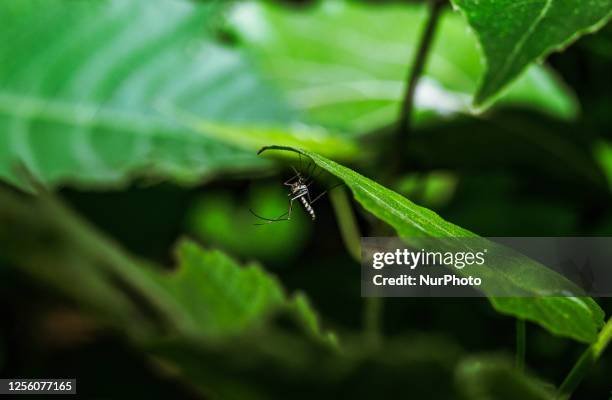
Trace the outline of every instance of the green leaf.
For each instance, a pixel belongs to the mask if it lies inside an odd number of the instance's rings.
[[[221,338],[246,332],[254,326],[262,325],[269,317],[284,311],[290,314],[304,327],[306,332],[333,345],[337,343],[334,334],[323,332],[318,322],[318,316],[305,296],[298,292],[292,299],[286,295],[279,281],[270,275],[260,266],[254,263],[243,267],[230,257],[219,251],[206,251],[191,241],[182,241],[177,248],[177,257],[179,261],[178,271],[161,277],[157,274],[152,275],[168,293],[172,301],[176,302],[176,308],[189,315],[195,328],[194,333],[210,338]]]
[[[352,132],[369,131],[394,122],[397,118],[406,80],[422,26],[425,22],[427,9],[424,5],[392,4],[367,5],[354,2],[332,1],[296,11],[278,6],[251,2],[239,4],[232,13],[233,26],[241,35],[241,40],[257,56],[262,69],[280,85],[293,105],[316,122]],[[483,69],[475,38],[471,35],[465,22],[459,15],[448,10],[443,14],[427,66],[416,95],[417,122],[442,118],[470,111],[469,97],[475,91]],[[545,68],[533,67],[512,88],[500,102],[534,108],[565,118],[576,114],[577,106],[572,94]]]
[[[475,400],[497,399],[501,400],[505,399],[544,400],[552,400],[556,398],[553,386],[516,370],[508,359],[498,356],[469,357],[458,364],[455,377],[456,386],[466,399]]]
[[[557,274],[538,263],[522,256],[511,259],[501,258],[499,262],[503,262],[496,271],[480,270],[475,272],[487,277],[482,282],[488,282],[492,292],[506,291],[510,293],[524,292],[532,297],[489,297],[490,302],[497,311],[530,320],[541,325],[553,333],[589,343],[596,340],[598,330],[603,324],[604,312],[591,297],[538,297],[553,282],[571,289],[571,284]],[[400,237],[415,239],[426,237],[451,237],[478,238],[474,233],[446,221],[432,211],[417,205],[399,194],[388,189],[350,169],[312,152],[293,148],[270,146],[263,148],[260,152],[270,149],[294,151],[308,157],[321,168],[341,179],[351,190],[356,200],[368,211],[394,228]],[[487,288],[482,289],[487,295]]]
[[[299,118],[255,70],[251,62],[236,49],[223,46],[215,37],[225,4],[167,0],[121,0],[68,2],[61,0],[7,0],[0,3],[0,39],[3,44],[0,48],[0,178],[23,185],[14,171],[16,165],[25,164],[40,181],[53,185],[66,184],[91,187],[122,185],[135,175],[170,179],[182,183],[193,183],[217,173],[257,169],[271,165],[254,156],[255,144],[240,147],[236,135],[260,146],[269,142],[271,127],[276,131],[273,139],[307,148],[316,142],[319,151],[324,147],[337,157],[343,145],[352,145],[346,140],[338,139],[325,130],[300,125],[301,130],[293,131]],[[176,110],[210,122],[196,131],[181,119]],[[232,126],[232,141],[215,134],[224,125]]]
[[[452,0],[454,5],[461,10],[478,37],[487,65],[484,77],[474,98],[475,104],[481,106],[487,103],[521,74],[533,62],[543,59],[554,51],[562,50],[583,35],[597,30],[606,23],[612,14],[612,0],[544,0],[526,1],[504,0]]]
[[[221,337],[243,332],[255,324],[260,323],[273,311],[282,307],[285,300],[285,296],[278,282],[270,276],[257,265],[250,265],[240,268],[235,261],[219,251],[204,251],[193,242],[183,241],[177,246],[178,270],[165,277],[154,276],[167,291],[172,300],[177,303],[177,307],[192,318],[196,331],[209,337]]]

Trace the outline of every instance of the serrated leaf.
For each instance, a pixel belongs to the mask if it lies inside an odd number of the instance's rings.
[[[181,309],[192,317],[198,331],[209,337],[220,337],[243,332],[254,324],[261,323],[273,311],[282,307],[286,299],[279,283],[257,265],[249,265],[241,269],[235,261],[219,251],[205,251],[192,242],[184,241],[178,244],[176,251],[179,265],[178,270],[165,277],[155,277]]]
[[[177,308],[191,316],[196,332],[210,338],[221,338],[246,332],[254,326],[263,325],[269,317],[284,311],[292,315],[305,329],[310,335],[330,344],[338,345],[334,333],[324,332],[320,327],[317,315],[304,294],[298,292],[292,299],[286,295],[279,281],[268,273],[260,266],[254,263],[242,267],[237,262],[220,251],[204,250],[193,242],[183,241],[177,246],[178,270],[166,277],[157,275],[153,277],[167,290],[173,301],[177,302]]]
[[[463,12],[468,22],[475,32],[481,45],[487,65],[484,77],[474,98],[475,104],[481,106],[487,103],[521,74],[533,62],[544,58],[554,51],[565,48],[584,34],[595,31],[606,23],[612,14],[612,0],[538,0],[532,1],[518,0],[452,0],[453,4]]]
[[[179,120],[170,110],[181,110],[215,124],[228,124],[253,141],[259,137],[251,131],[240,131],[248,121],[250,129],[276,127],[277,138],[290,137],[308,149],[309,143],[300,139],[304,133],[291,133],[291,126],[298,117],[255,70],[250,61],[236,49],[221,45],[215,37],[225,4],[167,0],[121,0],[68,2],[61,0],[7,0],[0,3],[0,121],[0,178],[22,185],[14,170],[16,165],[23,164],[41,181],[52,185],[67,184],[90,187],[122,185],[135,175],[170,179],[182,183],[193,183],[216,173],[262,168],[270,165],[257,159],[251,151],[208,134],[208,130],[196,131]],[[331,135],[320,128],[317,138],[324,146]],[[346,142],[336,139],[327,149],[332,152]],[[269,135],[259,139],[268,143]]]
[[[262,67],[282,88],[293,105],[316,122],[354,132],[364,132],[394,123],[398,115],[406,78],[417,47],[421,29],[426,20],[427,7],[423,4],[362,4],[346,1],[329,1],[304,9],[295,10],[272,4],[248,2],[238,4],[232,13],[233,27],[242,35],[241,40],[257,56]],[[469,97],[475,91],[483,69],[475,38],[469,33],[467,25],[460,15],[447,10],[442,16],[424,75],[416,94],[417,122],[442,118],[470,111]],[[576,114],[577,107],[572,95],[549,71],[541,67],[532,67],[512,88],[501,102],[535,108],[562,117],[570,117]]]
[[[455,380],[456,386],[466,399],[472,400],[501,399],[548,400],[556,399],[554,387],[522,372],[516,370],[508,359],[498,356],[481,356],[467,358],[459,363],[456,368]]]
[[[545,293],[551,280],[565,287],[572,288],[571,284],[559,275],[526,257],[518,257],[511,259],[501,259],[503,263],[496,272],[483,270],[475,273],[486,274],[484,281],[490,286],[490,293],[499,293],[503,291],[507,293],[528,293],[532,297],[495,297],[488,295],[489,300],[497,311],[533,321],[553,333],[589,343],[597,340],[597,333],[603,324],[604,312],[591,297],[540,297],[540,293]],[[394,228],[400,237],[416,239],[422,237],[431,237],[438,238],[451,237],[478,238],[476,234],[444,220],[433,211],[417,205],[394,191],[390,190],[350,169],[317,154],[299,149],[275,146],[270,146],[260,150],[283,150],[297,152],[308,157],[321,168],[342,180],[351,190],[356,200],[368,211]],[[482,289],[487,295],[487,288]]]

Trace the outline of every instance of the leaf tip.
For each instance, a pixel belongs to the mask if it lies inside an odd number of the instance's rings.
[[[269,146],[264,146],[257,152],[257,156],[268,150],[280,150],[289,151],[301,154],[305,153],[300,149],[293,147],[288,146],[272,145],[267,145]]]

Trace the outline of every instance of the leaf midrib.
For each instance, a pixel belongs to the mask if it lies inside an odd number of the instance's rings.
[[[368,186],[369,190],[368,190],[363,186],[360,188],[369,195],[380,205],[402,220],[417,227],[421,232],[427,234],[427,232],[425,228],[411,219],[407,219],[400,211],[395,209],[389,202],[378,197],[376,190],[367,179],[368,178],[363,177]],[[446,228],[436,222],[432,224],[434,226],[445,234],[451,236],[454,234]],[[317,157],[318,161],[333,169],[334,166]],[[406,208],[405,206],[396,200],[389,198],[400,208]],[[424,216],[416,209],[410,211],[415,214],[419,215],[419,217],[424,218]]]
[[[388,200],[381,199],[376,193],[376,189],[374,188],[366,177],[362,177],[364,182],[367,186],[367,190],[363,185],[359,188],[361,189],[383,208],[389,211],[400,219],[418,228],[423,233],[430,235],[423,226],[408,218],[399,211],[399,208],[406,209],[406,206],[390,196]],[[458,235],[456,233],[451,231],[437,221],[431,224],[433,225],[442,232],[450,237]],[[582,307],[588,311],[591,317],[595,317],[592,309],[580,299],[576,297],[571,298]],[[505,277],[517,287],[522,287],[512,276],[507,274],[505,271],[501,271]],[[326,160],[316,157],[318,162],[333,170],[334,166],[326,162]],[[416,214],[423,219],[427,218],[417,209],[412,209],[408,208],[412,213]],[[469,234],[476,236],[471,232],[458,227],[457,228],[462,230],[465,234]],[[398,210],[393,207],[393,203],[397,206]],[[343,176],[347,176],[344,172]]]
[[[501,79],[507,74],[508,70],[514,63],[520,51],[522,51],[525,44],[542,21],[547,14],[552,4],[553,0],[545,0],[545,3],[537,17],[533,21],[525,32],[516,43],[509,56],[505,60],[497,75],[491,82],[490,86],[496,87]]]
[[[150,135],[153,131],[157,135],[176,137],[176,132],[171,131],[177,129],[177,125],[165,119],[152,114],[140,113],[132,111],[128,112],[108,107],[96,106],[88,104],[64,101],[59,101],[55,99],[42,99],[38,97],[20,95],[0,90],[0,114],[28,120],[41,120],[85,128],[98,125],[130,131],[134,133]]]

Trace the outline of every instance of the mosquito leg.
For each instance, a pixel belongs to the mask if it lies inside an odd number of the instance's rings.
[[[319,168],[319,170],[313,178],[313,180],[319,177],[323,171],[323,169]]]
[[[310,161],[307,168],[307,174],[305,178],[306,181],[310,180],[312,176],[312,174],[314,170],[314,163],[311,161]]]
[[[323,171],[320,167],[318,171],[315,176],[309,176],[308,180],[307,178],[306,181],[307,182],[306,185],[308,186],[314,182],[321,174]],[[313,171],[314,173],[314,168]],[[315,167],[316,169],[316,166]]]
[[[288,214],[288,212],[286,212],[274,219],[267,218],[259,215],[255,213],[252,209],[248,209],[255,217],[268,222],[255,224],[256,225],[263,225],[274,222],[289,220],[286,218],[281,218]]]
[[[296,179],[301,179],[301,176],[297,170],[292,166],[291,167],[295,173],[296,174],[284,182],[284,185],[289,186],[290,186],[290,183]]]
[[[267,222],[260,224],[254,224],[257,225],[263,225],[268,224],[274,222],[282,221],[286,221],[290,220],[292,212],[292,207],[294,199],[294,198],[290,199],[289,200],[289,206],[288,211],[282,214],[278,217],[274,219],[266,218],[261,216],[257,214],[251,209],[249,211],[255,216]],[[288,217],[284,218],[282,218],[286,215]]]
[[[307,191],[303,191],[301,192],[292,198],[291,199],[290,201],[292,202],[297,199],[304,196],[308,193]]]
[[[300,179],[304,180],[303,176],[304,177],[306,177],[308,167],[305,161],[301,161],[301,155],[300,158],[300,163],[297,170],[292,165],[292,168],[294,172]],[[304,165],[306,165],[306,168],[304,168]]]
[[[289,202],[289,208],[287,214],[287,220],[290,220],[292,211],[293,200],[295,199],[290,199]]]
[[[344,184],[345,183],[341,182],[324,191],[315,197],[315,199],[311,201],[310,202],[311,205],[318,200],[324,195],[335,188]]]
[[[314,200],[311,200],[309,199],[311,205],[318,200],[328,192],[327,190],[324,191],[320,193],[320,194],[316,196]]]
[[[301,153],[298,153],[299,161],[299,170],[302,171],[302,157]]]

